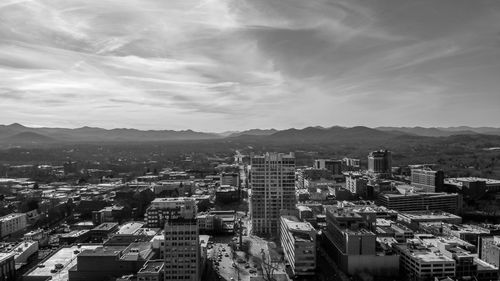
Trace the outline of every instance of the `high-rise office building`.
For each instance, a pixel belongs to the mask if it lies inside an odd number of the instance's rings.
[[[194,212],[174,212],[181,206],[189,206],[191,209],[195,204],[195,200],[188,198],[167,198],[170,200],[175,200],[175,204],[167,205],[173,207],[172,212],[168,212],[170,215],[165,218],[164,271],[164,280],[180,280],[199,281],[201,273],[200,270],[200,254],[199,229],[196,218],[196,207]]]
[[[375,151],[371,152],[368,156],[368,170],[370,173],[390,176],[391,175],[392,165],[392,155],[391,151],[385,150],[378,150],[380,151]]]
[[[266,153],[265,155],[252,157],[251,162],[251,187],[250,210],[252,221],[252,232],[256,234],[265,235],[273,235],[277,236],[280,222],[280,210],[286,210],[293,209],[296,203],[295,188],[295,158],[293,154],[271,153]]]

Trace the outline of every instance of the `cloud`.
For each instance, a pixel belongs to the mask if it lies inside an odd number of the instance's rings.
[[[391,1],[331,0],[306,1],[298,0],[131,0],[75,1],[51,0],[9,1],[0,3],[0,116],[4,122],[43,123],[61,126],[82,126],[125,127],[215,130],[242,129],[265,126],[281,128],[312,125],[437,125],[482,124],[487,120],[498,123],[499,113],[489,109],[487,119],[479,101],[486,104],[499,103],[497,77],[499,67],[498,30],[500,23],[500,4],[486,0],[471,1],[459,0]],[[476,118],[464,118],[459,111],[478,113]],[[380,117],[379,107],[384,107],[384,117],[378,121],[371,117],[375,114]],[[473,98],[476,109],[466,106]]]

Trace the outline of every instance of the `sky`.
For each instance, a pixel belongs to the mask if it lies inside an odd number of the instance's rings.
[[[496,0],[216,0],[1,0],[0,5],[0,123],[7,124],[16,122],[29,126],[68,127],[94,126],[108,128],[169,129],[188,129],[217,132],[255,128],[300,128],[319,125],[364,126],[500,126],[500,1]]]

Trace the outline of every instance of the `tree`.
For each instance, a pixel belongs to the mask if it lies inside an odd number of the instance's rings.
[[[261,249],[262,263],[263,279],[266,281],[276,281],[275,275],[275,271],[279,269],[279,261],[276,261],[272,259],[270,254],[265,252],[264,249]]]

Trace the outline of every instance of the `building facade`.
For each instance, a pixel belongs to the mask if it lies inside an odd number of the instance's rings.
[[[295,190],[295,158],[293,154],[269,153],[264,155],[251,157],[251,186],[252,188],[250,202],[250,210],[252,222],[252,232],[256,234],[277,236],[279,226],[280,210],[293,209],[296,203]]]
[[[201,275],[200,270],[199,230],[196,219],[194,218],[180,218],[168,220],[165,225],[164,275],[164,280],[181,280],[198,281]]]
[[[337,176],[341,176],[342,174],[342,162],[341,160],[327,159],[316,159],[314,163],[314,168],[317,169],[325,169],[331,172],[332,175]]]
[[[419,188],[423,189],[424,192],[429,192],[442,191],[444,184],[444,175],[443,171],[436,171],[429,169],[411,169],[411,184]]]
[[[480,242],[480,252],[479,254],[481,259],[488,263],[500,268],[500,236],[493,236],[491,237],[481,237]]]
[[[374,151],[368,154],[368,172],[372,173],[373,174],[385,175],[389,176],[391,175],[392,165],[392,155],[391,151],[385,150],[381,150],[377,151]]]
[[[412,193],[402,194],[383,193],[378,195],[378,204],[397,211],[418,211],[427,210],[444,211],[456,214],[460,214],[462,211],[462,198],[459,194],[437,193]]]
[[[196,201],[190,198],[186,197],[179,197],[175,198],[157,198],[152,201],[150,206],[147,208],[145,218],[146,216],[146,226],[148,227],[163,228],[167,220],[171,219],[175,219],[181,217],[190,217],[194,218],[197,212]]]
[[[386,252],[377,252],[376,243],[376,236],[373,232],[369,230],[365,218],[361,215],[348,208],[340,208],[331,206],[326,209],[326,227],[324,234],[328,242],[327,249],[333,259],[346,274],[353,275],[359,272],[365,272],[375,276],[386,277],[399,275],[399,256]]]
[[[13,213],[5,216],[1,217],[0,218],[0,237],[4,237],[17,232],[26,228],[27,226],[27,221],[26,214],[22,213]]]
[[[16,279],[16,274],[15,263],[14,254],[12,253],[0,253],[0,280],[13,281],[17,280]]]
[[[280,242],[284,251],[285,258],[288,262],[295,276],[311,276],[315,275],[316,263],[316,231],[310,223],[299,221],[296,217],[290,216],[281,216]]]

